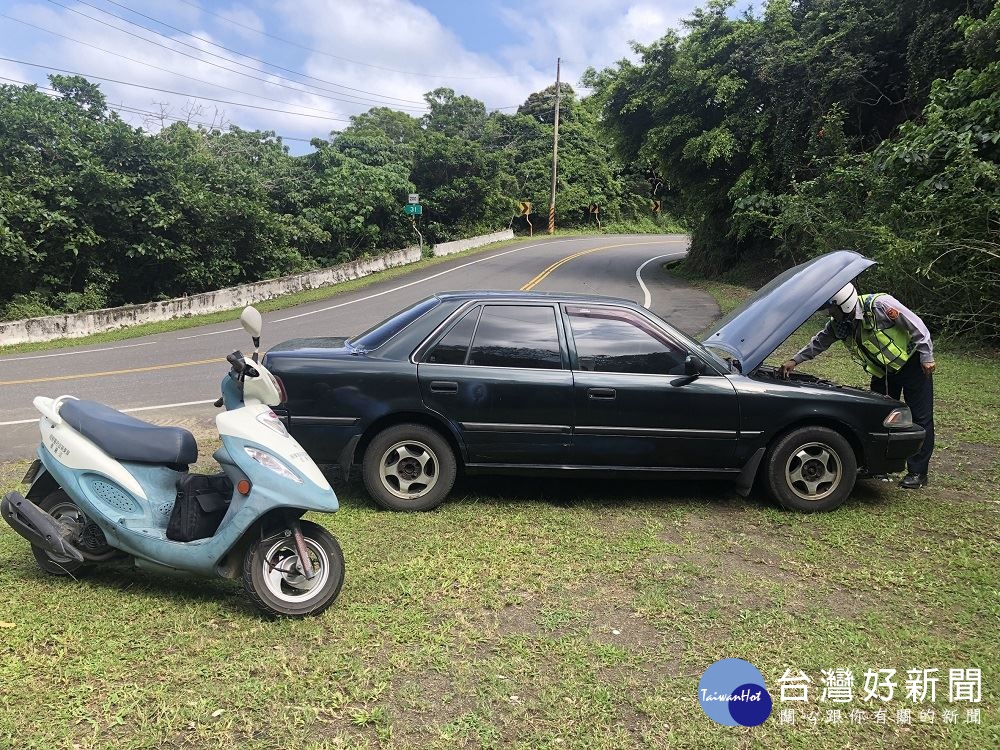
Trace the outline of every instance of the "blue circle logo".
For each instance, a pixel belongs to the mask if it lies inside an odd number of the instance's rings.
[[[772,698],[766,689],[763,676],[759,670],[746,660],[735,658],[727,658],[718,661],[707,668],[699,681],[698,690],[699,701],[706,715],[717,723],[729,726],[758,726],[768,718],[772,709]]]

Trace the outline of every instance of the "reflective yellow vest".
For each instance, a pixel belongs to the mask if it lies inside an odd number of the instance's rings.
[[[855,332],[843,341],[853,357],[860,362],[868,373],[876,377],[885,377],[886,371],[895,372],[902,368],[913,352],[909,331],[897,324],[885,329],[878,327],[874,306],[874,301],[885,293],[862,295],[860,299],[863,313],[861,324]]]

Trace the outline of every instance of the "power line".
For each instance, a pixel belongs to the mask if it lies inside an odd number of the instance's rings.
[[[209,15],[219,18],[231,24],[286,44],[333,59],[378,70],[419,77],[462,80],[484,80],[508,78],[513,78],[517,76],[512,74],[489,76],[465,76],[442,74],[434,74],[396,69],[372,64],[331,54],[269,33],[239,22],[222,14],[211,11],[189,0],[180,0],[181,2]]]
[[[274,99],[263,95],[236,89],[227,86],[191,76],[141,60],[124,55],[101,47],[27,22],[17,18],[0,13],[0,18],[4,18],[53,35],[97,50],[104,53],[199,83],[205,84],[231,92],[256,98],[263,100],[331,115],[336,114],[330,111],[278,99]],[[351,104],[357,104],[357,102],[343,99],[332,99]],[[314,95],[310,92],[302,91],[301,93]]]
[[[183,122],[200,126],[210,130],[214,129],[221,130],[221,127],[213,124],[167,115],[161,112],[155,112],[134,107],[123,103],[118,105],[107,103],[108,108],[118,112],[124,111],[128,113],[146,115],[154,118],[170,120],[177,122]],[[24,86],[31,86],[43,93],[56,95],[50,98],[56,98],[63,95],[58,90],[0,75],[0,79]],[[312,139],[287,136],[275,133],[274,135],[282,140],[297,141],[310,143]],[[230,130],[235,126],[231,125],[224,126],[226,130]]]
[[[371,95],[381,99],[397,101],[414,104],[423,104],[414,100],[405,99],[367,90],[355,88],[309,75],[241,52],[196,35],[185,30],[135,10],[114,0],[105,1],[143,18],[209,45],[269,67],[284,71],[291,74],[348,90]],[[82,4],[149,31],[162,35],[156,31],[93,5],[85,0],[76,0]],[[237,61],[216,55],[203,50],[198,50],[205,54],[209,54],[237,64],[242,64]]]
[[[56,72],[80,76],[90,79],[94,79],[127,86],[196,99],[200,99],[234,106],[322,120],[350,122],[350,118],[316,115],[229,101],[206,96],[181,92],[84,73],[29,62],[0,56],[0,60]]]
[[[280,80],[295,84],[295,87],[249,74],[173,48],[71,7],[55,0],[46,0],[51,4],[142,41],[202,63],[271,85],[299,92],[320,96],[324,98],[333,99],[298,87],[305,87],[343,96],[348,96],[357,101],[351,103],[394,107],[401,110],[426,111],[426,104],[419,108],[407,107],[390,102],[371,99],[294,80],[275,74],[269,74]],[[266,72],[240,62],[208,51],[182,41],[167,36],[159,32],[115,15],[80,0],[84,4],[131,25],[193,50],[202,55],[214,57],[255,72]],[[200,37],[188,35],[203,42]],[[342,99],[338,101],[350,101]]]

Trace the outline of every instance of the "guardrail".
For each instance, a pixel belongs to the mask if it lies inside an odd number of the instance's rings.
[[[14,321],[0,322],[0,345],[41,342],[62,338],[74,338],[135,325],[233,309],[292,293],[331,285],[363,277],[390,268],[406,265],[421,260],[420,248],[414,247],[391,251],[374,258],[356,260],[333,267],[162,301],[70,314],[64,314]],[[512,238],[513,231],[506,231],[435,245],[433,250],[435,255],[446,255]]]

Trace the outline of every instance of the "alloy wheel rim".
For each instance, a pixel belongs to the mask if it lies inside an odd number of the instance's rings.
[[[414,440],[406,440],[395,443],[383,453],[380,463],[380,479],[384,488],[394,496],[406,500],[418,499],[430,492],[437,483],[439,471],[438,460],[432,449],[424,443]]]
[[[330,575],[330,565],[327,553],[319,544],[309,537],[304,539],[314,574],[311,579],[305,576],[293,538],[289,537],[281,539],[269,548],[262,561],[262,578],[269,592],[278,599],[287,603],[300,604],[309,600],[319,594],[323,590]]]
[[[812,502],[820,501],[831,495],[839,487],[843,477],[842,463],[838,453],[825,443],[811,442],[801,446],[793,452],[786,463],[785,474],[787,486],[801,499]]]

